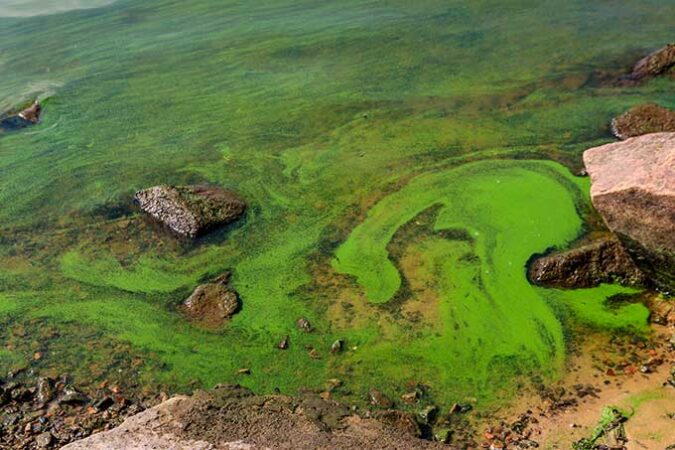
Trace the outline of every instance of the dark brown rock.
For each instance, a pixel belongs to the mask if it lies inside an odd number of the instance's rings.
[[[618,138],[624,140],[629,138],[651,133],[664,132],[675,132],[675,112],[655,104],[646,104],[636,106],[611,121],[611,132]]]
[[[671,70],[675,65],[675,44],[671,43],[649,54],[636,63],[630,76],[631,80],[639,81],[664,74]]]
[[[188,318],[198,324],[207,328],[219,328],[232,316],[239,310],[239,299],[237,293],[233,289],[222,283],[207,283],[198,286],[190,296],[184,302],[182,306],[183,311]]]
[[[604,238],[565,252],[551,254],[534,260],[529,269],[529,278],[537,284],[554,287],[571,288],[584,288],[596,286],[602,283],[618,283],[626,285],[638,285],[645,282],[645,278],[617,239],[609,238]]]
[[[675,133],[654,133],[586,150],[583,161],[591,178],[591,197],[593,204],[611,231],[616,234],[638,267],[659,287],[665,290],[675,289]]]
[[[135,199],[143,210],[181,236],[195,237],[209,230],[232,222],[240,218],[246,210],[246,203],[233,192],[224,190],[218,187],[197,185],[189,186],[172,186],[162,185],[149,188],[136,193]]]

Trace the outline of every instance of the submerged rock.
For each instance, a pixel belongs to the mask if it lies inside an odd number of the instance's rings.
[[[240,218],[246,210],[246,203],[234,193],[217,187],[196,185],[186,186],[174,186],[160,185],[137,192],[135,198],[141,209],[180,235],[193,238],[209,230],[232,222]]]
[[[534,282],[541,285],[566,288],[584,288],[596,286],[602,283],[611,283],[615,282],[626,285],[636,285],[644,282],[645,278],[627,253],[623,248],[618,240],[610,238],[601,239],[571,250],[542,257],[535,260],[529,268],[529,278]]]
[[[17,130],[39,123],[42,107],[38,101],[35,102],[17,114],[5,118],[0,121],[0,131],[8,131]]]
[[[616,234],[636,264],[657,286],[667,290],[675,289],[675,133],[654,133],[590,149],[585,152],[583,157],[586,168],[591,178],[591,197],[593,205],[602,216],[609,229]]]
[[[671,43],[649,54],[636,63],[629,78],[635,81],[640,81],[666,73],[675,67],[675,43]]]
[[[664,132],[675,132],[675,112],[655,104],[646,104],[636,106],[611,121],[611,132],[618,138],[624,140],[629,138],[651,133]]]
[[[238,295],[236,291],[227,285],[227,281],[223,282],[222,280],[229,280],[229,276],[225,277],[222,276],[217,278],[212,282],[206,283],[198,286],[190,296],[183,302],[182,309],[186,316],[191,320],[202,326],[209,328],[217,328],[223,325],[225,321],[234,315],[239,309],[240,304]]]

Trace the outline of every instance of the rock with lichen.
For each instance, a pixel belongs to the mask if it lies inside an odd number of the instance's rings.
[[[204,233],[209,230],[236,221],[245,213],[246,203],[235,193],[213,186],[194,185],[186,186],[175,186],[161,185],[142,190],[136,193],[135,198],[141,209],[179,235],[193,238]]]

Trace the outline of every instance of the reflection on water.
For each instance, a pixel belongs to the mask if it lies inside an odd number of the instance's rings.
[[[95,8],[107,5],[112,3],[116,0],[0,0],[0,17],[26,17],[59,13],[77,9]]]

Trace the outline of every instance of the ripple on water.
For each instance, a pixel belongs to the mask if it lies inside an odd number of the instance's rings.
[[[108,5],[113,3],[117,0],[0,0],[0,17],[27,17],[60,13],[73,10],[82,9],[96,8]]]

